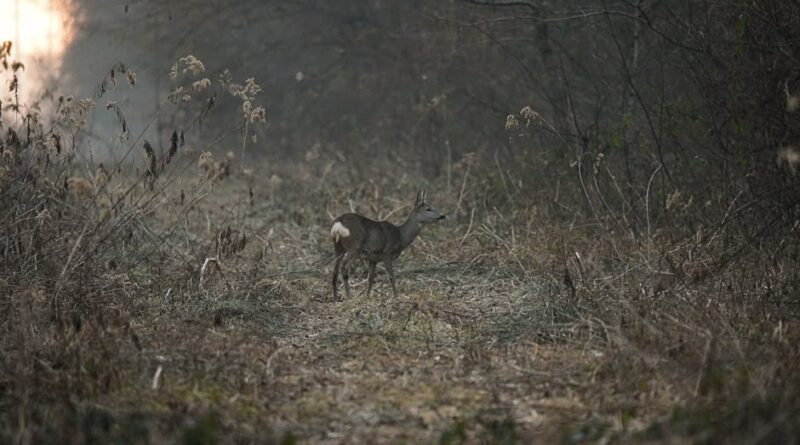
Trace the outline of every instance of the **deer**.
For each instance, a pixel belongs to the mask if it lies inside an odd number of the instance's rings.
[[[337,289],[338,277],[341,271],[347,298],[351,298],[351,290],[349,280],[349,271],[358,259],[364,257],[369,263],[366,296],[369,296],[374,282],[377,264],[382,262],[388,275],[394,297],[397,298],[397,288],[395,282],[394,263],[401,253],[412,244],[422,230],[423,225],[443,220],[447,217],[426,202],[427,194],[423,189],[417,193],[413,209],[404,223],[398,226],[386,221],[375,221],[355,213],[343,214],[334,220],[330,231],[335,250],[336,258],[332,280],[334,301],[338,301]]]

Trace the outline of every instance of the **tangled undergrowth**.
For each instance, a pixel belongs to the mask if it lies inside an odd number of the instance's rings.
[[[191,150],[177,127],[164,154],[128,134],[121,109],[107,107],[119,116],[125,144],[142,162],[95,165],[81,155],[80,134],[87,112],[118,76],[132,78],[128,67],[115,66],[94,101],[59,99],[52,123],[18,105],[3,104],[0,150],[0,333],[0,437],[4,443],[39,443],[61,438],[61,443],[297,443],[430,443],[631,442],[792,443],[800,438],[800,399],[795,247],[775,250],[737,240],[740,228],[729,214],[689,235],[662,223],[645,234],[609,230],[615,218],[586,217],[564,196],[554,200],[548,191],[524,184],[475,154],[454,166],[450,182],[392,175],[378,163],[358,182],[328,172],[342,168],[343,161],[313,158],[297,164],[277,164],[267,158],[243,168],[241,154]],[[397,222],[405,216],[417,188],[426,185],[432,202],[451,215],[446,224],[428,228],[401,261],[400,299],[391,299],[385,276],[379,274],[376,294],[330,302],[331,249],[327,226],[335,215],[351,210]],[[246,124],[257,124],[265,114],[251,103],[259,89],[249,82],[231,90],[241,100]],[[200,61],[183,58],[174,76],[202,74]],[[193,87],[177,90],[169,100],[204,91],[209,83],[191,80]],[[355,274],[356,290],[363,290],[366,277],[362,270]],[[794,230],[778,244],[797,246]]]

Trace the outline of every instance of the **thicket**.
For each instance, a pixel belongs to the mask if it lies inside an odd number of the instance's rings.
[[[191,243],[196,250],[177,249],[171,239],[188,213],[212,192],[214,184],[231,174],[233,155],[214,157],[208,146],[188,147],[183,128],[175,128],[161,153],[142,137],[147,128],[131,131],[122,108],[109,96],[120,88],[135,88],[137,74],[124,64],[115,64],[97,84],[94,96],[78,99],[67,95],[26,104],[19,101],[19,79],[25,66],[13,58],[13,42],[2,43],[0,74],[8,74],[11,100],[0,104],[0,350],[0,441],[11,443],[90,443],[110,433],[112,416],[85,403],[116,391],[125,390],[132,375],[142,364],[142,345],[135,325],[149,296],[174,286],[177,292],[203,278],[199,266],[208,255],[234,252],[247,242],[226,226],[216,235]],[[227,131],[243,135],[240,147],[243,152],[251,141],[245,129],[264,123],[265,111],[256,101],[261,89],[252,78],[236,84],[226,72],[213,80],[206,77],[204,64],[192,55],[180,58],[171,69],[172,90],[153,118],[189,109],[195,116],[182,127],[189,131],[201,121],[197,116],[209,119],[208,97],[225,97],[238,103],[237,125]],[[95,107],[116,117],[120,145],[126,150],[114,161],[102,163],[91,156],[92,135],[87,130],[88,119]],[[114,437],[135,438],[141,425],[133,421],[113,431]],[[188,177],[190,188],[176,190],[176,180]],[[156,214],[173,216],[167,222]]]
[[[569,295],[570,321],[579,331],[599,332],[609,351],[606,366],[596,374],[622,391],[647,390],[641,375],[674,383],[679,399],[672,414],[642,433],[647,440],[678,434],[699,441],[795,442],[800,434],[798,303],[800,117],[800,5],[796,2],[626,2],[566,10],[541,2],[474,1],[441,3],[414,1],[373,11],[351,1],[319,9],[301,1],[302,22],[337,25],[325,29],[345,52],[311,50],[299,56],[310,68],[267,78],[297,86],[269,104],[277,112],[266,134],[256,133],[273,150],[263,156],[286,155],[279,172],[287,176],[299,171],[325,178],[335,168],[362,201],[390,168],[425,178],[454,203],[453,217],[469,231],[486,220],[500,239],[517,237],[521,230],[545,232],[547,244],[497,247],[516,273],[556,276]],[[130,320],[138,310],[131,295],[196,285],[204,254],[170,248],[163,241],[174,227],[152,229],[152,209],[167,206],[179,213],[210,192],[213,181],[229,173],[231,167],[207,154],[199,158],[206,175],[180,198],[165,193],[174,177],[197,165],[199,152],[185,153],[181,129],[175,126],[164,154],[127,133],[124,112],[111,102],[104,106],[118,115],[126,148],[141,157],[138,171],[122,164],[102,166],[82,156],[82,129],[87,115],[110,87],[136,78],[121,64],[109,72],[93,100],[55,99],[52,119],[18,102],[2,103],[0,119],[0,284],[1,288],[0,431],[38,441],[75,428],[75,400],[113,391],[128,363],[136,360],[137,336]],[[229,106],[246,113],[236,131],[264,118],[251,102],[258,89],[253,83],[237,86],[215,79],[212,84],[242,100]],[[227,131],[207,119],[210,93],[194,109],[205,124],[195,132],[210,141]],[[177,103],[210,87],[198,77],[169,98]],[[228,241],[239,236],[223,230],[206,247]],[[174,72],[181,76],[196,63],[185,58]],[[4,70],[17,70],[4,46]],[[276,48],[276,59],[296,51]],[[245,69],[260,67],[250,56]],[[324,52],[319,64],[308,62]]]

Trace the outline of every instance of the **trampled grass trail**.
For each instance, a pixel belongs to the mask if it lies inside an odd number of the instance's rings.
[[[659,412],[662,395],[656,389],[641,399],[624,399],[605,391],[600,376],[608,371],[606,326],[582,314],[582,304],[548,268],[520,270],[520,256],[528,255],[536,233],[511,241],[485,223],[476,231],[474,221],[456,216],[444,224],[428,227],[399,261],[398,270],[399,299],[393,298],[386,274],[380,269],[374,294],[365,298],[366,268],[360,265],[352,278],[356,296],[334,303],[330,286],[332,246],[328,235],[330,218],[319,209],[344,209],[348,201],[331,202],[327,195],[298,196],[303,184],[282,185],[230,178],[186,216],[182,230],[174,233],[173,245],[196,243],[186,254],[206,250],[219,261],[202,276],[203,285],[142,301],[138,332],[144,346],[141,360],[149,363],[129,384],[142,390],[108,400],[108,404],[138,410],[147,399],[157,414],[190,413],[193,419],[213,418],[219,428],[252,437],[295,438],[321,443],[503,443],[595,439],[645,425],[641,418],[619,413],[634,412],[643,419]],[[211,241],[229,225],[248,240],[244,250],[218,258],[219,241]],[[397,190],[385,205],[402,207],[414,194]],[[256,190],[252,205],[245,202],[250,190]],[[175,224],[165,212],[164,225]],[[200,266],[201,253],[193,266]]]

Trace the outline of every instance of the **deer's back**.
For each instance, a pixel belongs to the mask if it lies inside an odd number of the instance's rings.
[[[346,250],[359,249],[370,261],[379,262],[388,257],[396,256],[400,251],[401,241],[399,228],[391,223],[383,221],[375,221],[354,213],[347,213],[335,219],[334,223],[339,222],[349,230],[349,236],[339,240],[339,244]]]

